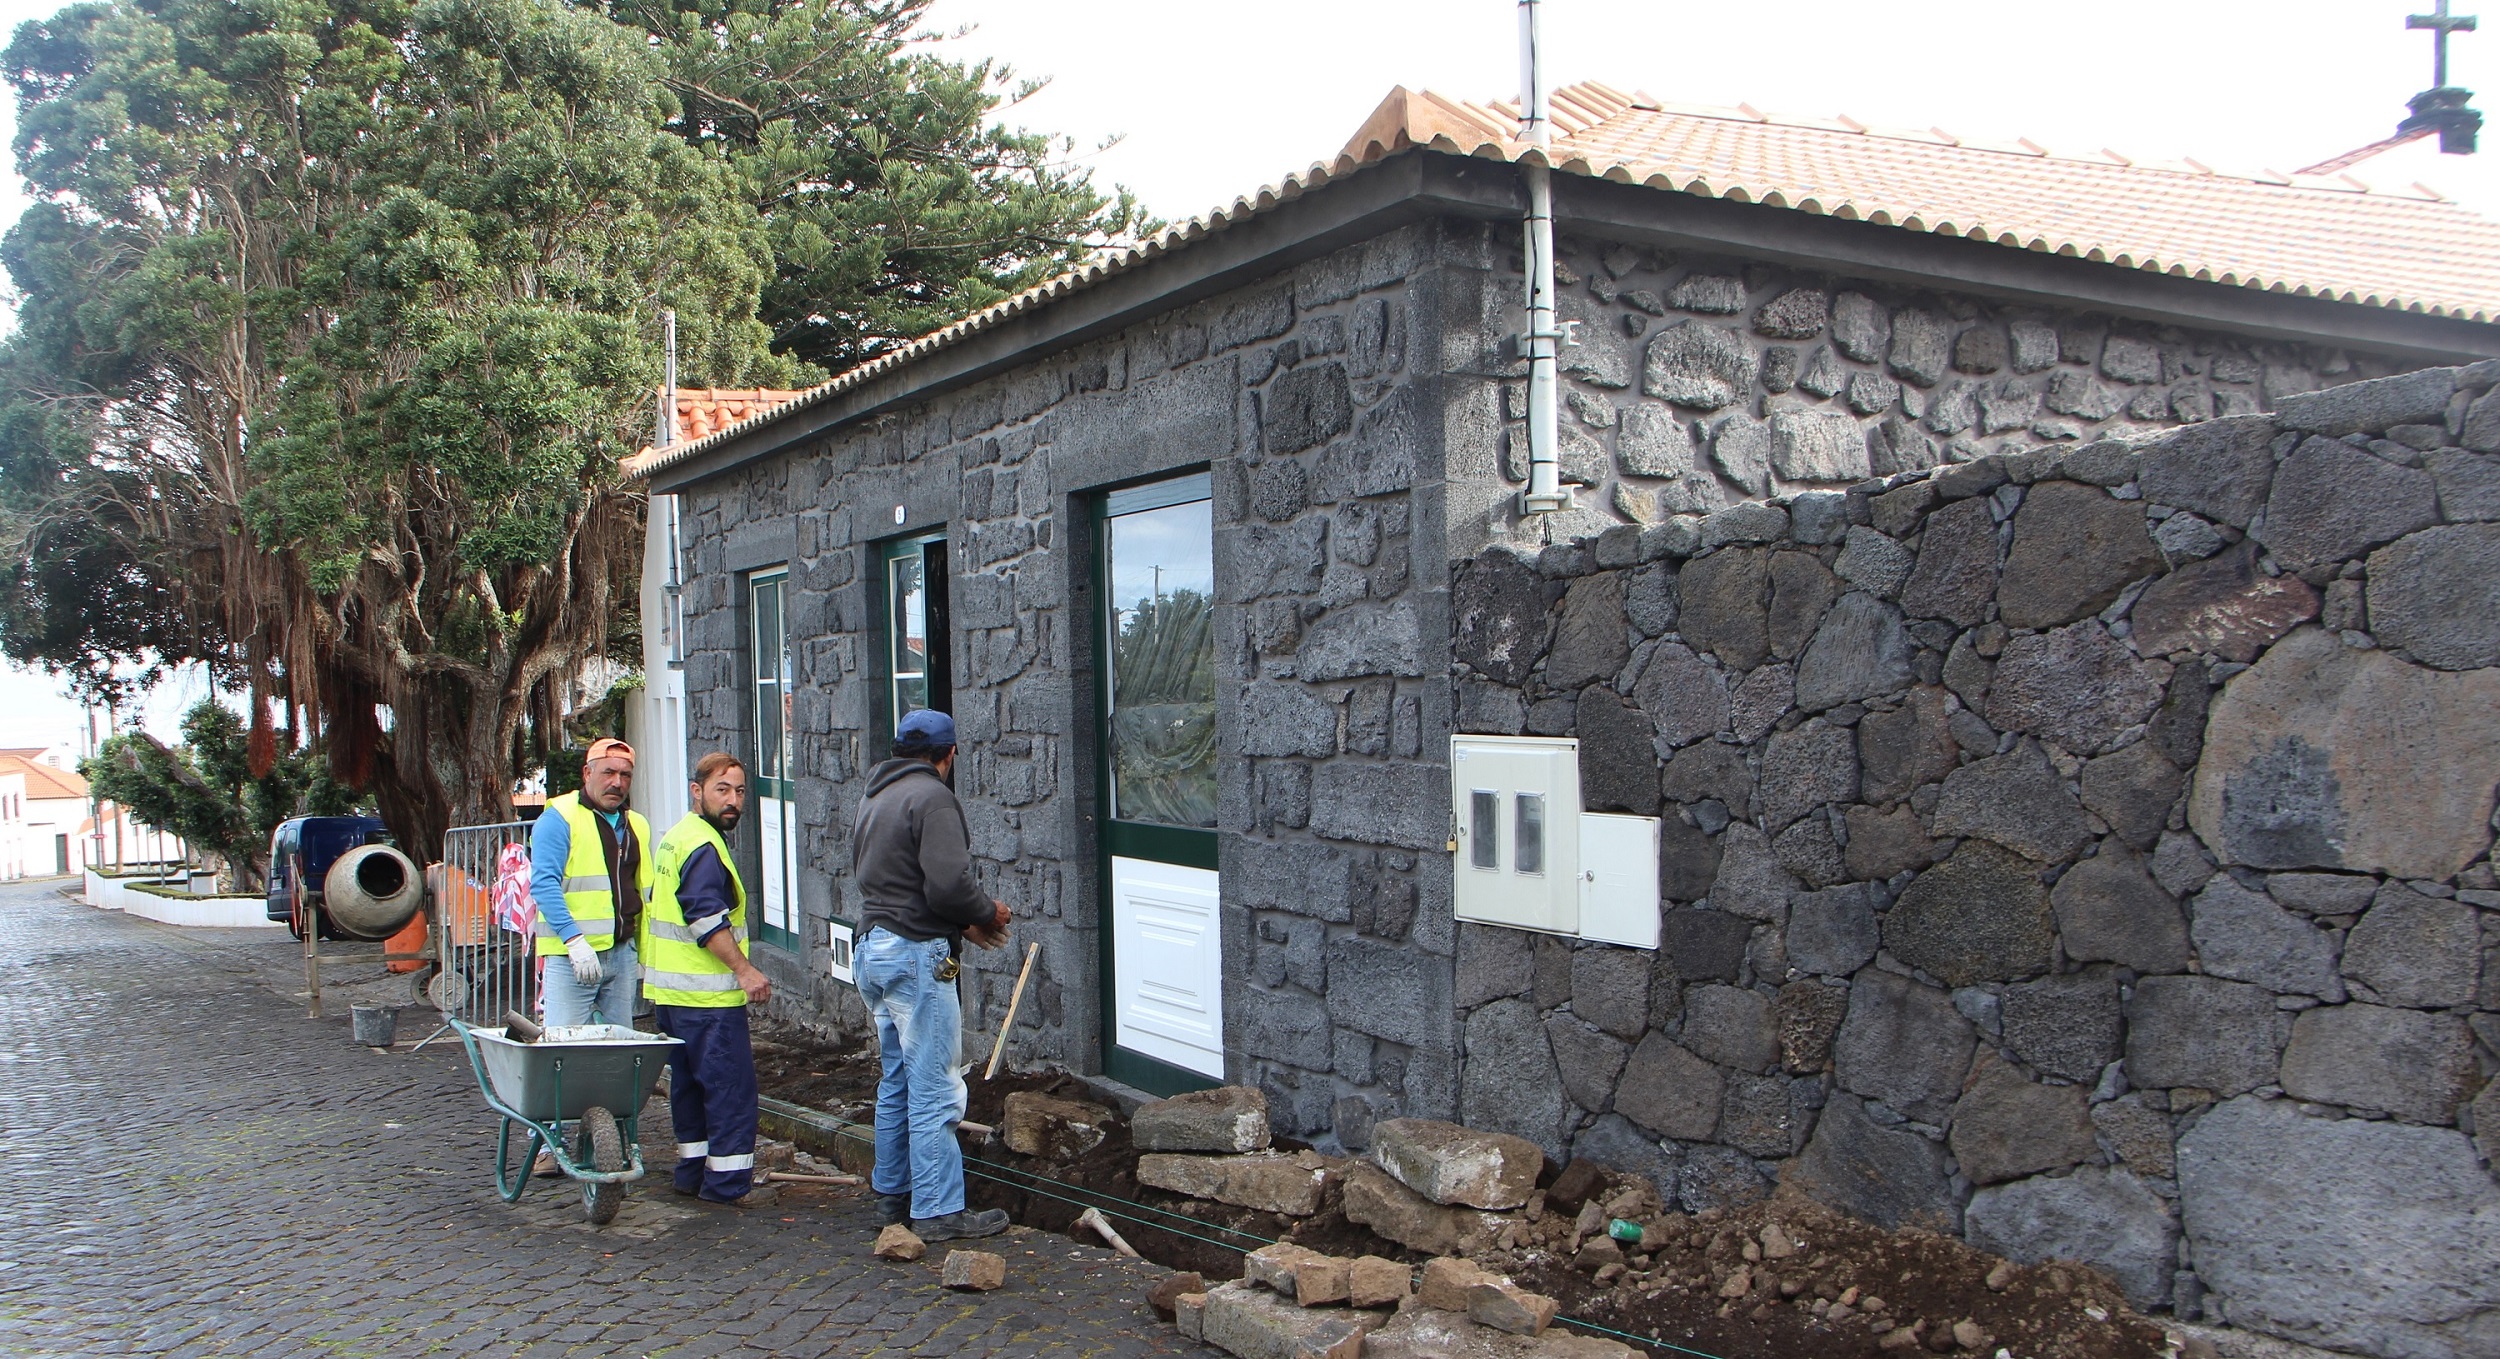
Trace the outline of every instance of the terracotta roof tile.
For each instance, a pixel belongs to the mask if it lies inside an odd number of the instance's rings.
[[[1129,248],[1118,249],[837,376],[771,409],[776,415],[831,399],[995,326],[1222,231],[1414,147],[1515,162],[1541,155],[1558,170],[1705,197],[1756,203],[2224,284],[2481,322],[2500,321],[2500,225],[2419,187],[2384,193],[2355,178],[2221,172],[2200,162],[2142,163],[2113,151],[2059,152],[2022,138],[1994,143],[1945,131],[1877,128],[1848,118],[1812,119],[1666,101],[1588,81],[1552,93],[1553,144],[1543,153],[1515,140],[1517,107],[1394,88],[1337,156]],[[666,449],[647,449],[623,463],[629,477],[647,477],[716,445],[758,419],[752,417]]]
[[[30,799],[85,799],[89,794],[84,778],[73,772],[58,770],[28,758],[16,750],[0,751],[0,773],[23,773],[26,781],[26,796]]]
[[[804,394],[804,389],[732,389],[677,387],[674,406],[676,436],[670,447],[695,441],[763,414]],[[656,450],[646,448],[644,456]]]

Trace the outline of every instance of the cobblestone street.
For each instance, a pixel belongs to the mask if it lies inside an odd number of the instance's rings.
[[[949,1294],[936,1284],[941,1246],[920,1266],[873,1261],[874,1206],[853,1192],[806,1189],[767,1211],[704,1209],[664,1192],[665,1175],[633,1189],[612,1226],[590,1228],[572,1185],[538,1181],[517,1205],[502,1204],[491,1185],[492,1124],[457,1043],[382,1055],[351,1044],[343,1005],[316,1021],[271,985],[283,933],[182,931],[85,907],[49,883],[0,886],[0,1135],[16,1175],[0,1216],[0,1355],[212,1355],[869,1355],[1032,1356],[1208,1354],[1155,1323],[1140,1301],[1152,1268],[1021,1227],[988,1245],[1008,1258],[1009,1285],[990,1295]],[[402,1037],[424,1032],[411,1010]]]

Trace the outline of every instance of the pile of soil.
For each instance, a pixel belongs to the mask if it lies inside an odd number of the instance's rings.
[[[2157,1359],[2167,1351],[2163,1330],[2130,1310],[2116,1286],[2096,1272],[2069,1265],[2015,1266],[1948,1237],[1917,1230],[1885,1230],[1803,1199],[1786,1199],[1694,1216],[1660,1210],[1653,1188],[1633,1177],[1608,1177],[1590,1199],[1645,1225],[1644,1236],[1612,1271],[1595,1265],[1604,1248],[1580,1257],[1573,1213],[1543,1211],[1542,1192],[1475,1259],[1558,1301],[1563,1316],[1725,1359],[1917,1359],[1928,1353],[1990,1359]],[[1141,1187],[1125,1121],[1114,1120],[1101,1143],[1075,1159],[1045,1163],[995,1143],[967,1148],[967,1191],[973,1207],[1004,1208],[1020,1223],[1101,1244],[1073,1224],[1086,1207],[1099,1207],[1145,1259],[1214,1280],[1240,1277],[1244,1252],[1278,1239],[1343,1257],[1369,1254],[1419,1265],[1425,1258],[1345,1219],[1333,1186],[1316,1215],[1299,1220]],[[755,1036],[759,1081],[765,1094],[862,1122],[871,1121],[879,1066],[873,1045],[845,1051],[785,1029]],[[1064,1074],[1009,1074],[983,1081],[972,1080],[967,1119],[998,1126],[1008,1094],[1026,1090],[1092,1101],[1083,1083]],[[1763,1250],[1765,1229],[1777,1223],[1773,1254]],[[1280,1137],[1276,1148],[1293,1152],[1307,1145]]]

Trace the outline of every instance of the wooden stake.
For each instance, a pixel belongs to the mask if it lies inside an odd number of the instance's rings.
[[[758,1178],[771,1182],[785,1182],[830,1185],[853,1186],[865,1183],[862,1177],[848,1174],[820,1175],[773,1170],[758,1171]]]
[[[1015,987],[1012,993],[1010,1006],[1002,1025],[1000,1034],[986,1069],[984,1079],[993,1079],[996,1075],[1032,969],[1041,945],[1037,941],[1030,944]]]
[[[1097,1209],[1089,1207],[1078,1218],[1075,1225],[1092,1229],[1099,1234],[1121,1255],[1137,1259],[1139,1254],[1101,1214]]]

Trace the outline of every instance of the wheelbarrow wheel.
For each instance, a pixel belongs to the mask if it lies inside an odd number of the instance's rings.
[[[578,1123],[576,1160],[588,1162],[591,1168],[599,1172],[614,1173],[625,1169],[625,1160],[621,1132],[614,1116],[607,1108],[594,1106],[586,1111]],[[590,1223],[603,1226],[615,1217],[624,1194],[621,1182],[585,1180],[583,1184],[584,1204]]]

